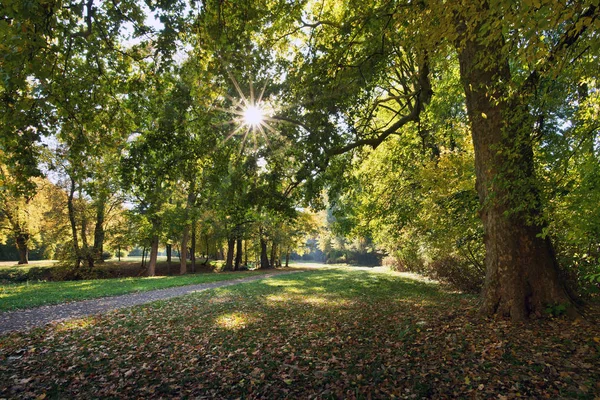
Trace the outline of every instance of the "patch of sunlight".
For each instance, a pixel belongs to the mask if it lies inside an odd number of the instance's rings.
[[[236,312],[220,315],[216,320],[216,324],[220,327],[226,329],[233,330],[237,330],[245,328],[248,323],[252,322],[250,317],[245,314]]]
[[[328,297],[324,296],[305,296],[299,301],[303,303],[314,306],[331,307],[347,307],[352,305],[355,302],[350,300],[345,299]]]
[[[233,297],[231,295],[227,294],[226,295],[222,295],[211,298],[208,300],[209,304],[221,304],[231,302],[233,301]]]
[[[59,332],[63,332],[80,329],[84,329],[91,325],[93,320],[92,316],[87,318],[73,319],[58,323],[54,328],[54,331]]]
[[[306,290],[301,289],[294,287],[289,287],[285,288],[285,290],[286,293],[302,294],[306,292]]]
[[[427,283],[435,283],[435,284],[439,283],[438,281],[428,278],[422,275],[417,274],[417,273],[392,271],[390,270],[389,269],[389,273],[395,276],[397,276],[416,281]]]
[[[270,295],[266,297],[266,300],[269,302],[285,302],[289,300],[289,298],[288,296],[280,295]]]
[[[312,296],[310,297],[305,297],[302,302],[306,304],[317,305],[328,305],[330,300],[323,297],[316,297]]]
[[[265,285],[279,287],[286,286],[290,287],[291,286],[298,286],[303,285],[306,283],[302,281],[289,280],[291,281],[283,280],[276,280],[268,279],[261,282]]]
[[[417,298],[413,297],[413,298],[400,297],[395,300],[399,303],[409,304],[412,306],[420,306],[424,307],[435,306],[439,306],[440,302],[439,301],[435,301]]]

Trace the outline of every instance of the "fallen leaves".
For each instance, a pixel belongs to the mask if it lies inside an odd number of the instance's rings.
[[[463,397],[509,399],[521,397],[550,398],[596,398],[600,392],[600,346],[594,321],[534,321],[528,325],[476,319],[473,298],[440,292],[436,287],[399,278],[392,274],[377,274],[377,285],[367,284],[375,273],[340,270],[279,277],[268,283],[260,282],[207,292],[129,309],[92,319],[76,329],[62,329],[58,326],[0,338],[0,397],[21,398],[133,397],[156,398],[394,398]]]

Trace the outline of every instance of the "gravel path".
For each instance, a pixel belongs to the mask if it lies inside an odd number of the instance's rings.
[[[181,296],[191,293],[269,278],[276,275],[283,275],[300,272],[296,271],[271,272],[267,274],[217,282],[176,287],[109,297],[45,306],[22,310],[0,313],[0,335],[14,331],[23,331],[50,323],[75,318],[80,318],[113,310]]]

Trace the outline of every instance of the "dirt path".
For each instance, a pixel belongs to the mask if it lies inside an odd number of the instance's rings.
[[[211,283],[182,286],[117,296],[93,299],[75,302],[44,306],[23,310],[0,313],[0,335],[15,331],[24,331],[50,323],[75,318],[80,318],[113,310],[181,296],[191,293],[269,278],[273,276],[302,272],[301,271],[275,271],[262,275]]]

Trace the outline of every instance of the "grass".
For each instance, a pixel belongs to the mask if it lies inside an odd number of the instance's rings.
[[[499,320],[482,320],[475,316],[476,298],[442,291],[433,283],[409,279],[397,273],[347,268],[334,268],[311,271],[217,289],[113,312],[102,316],[71,321],[0,338],[0,398],[307,398],[575,398],[594,399],[600,392],[600,340],[595,322],[559,320],[535,321],[526,326]]]
[[[31,282],[0,285],[0,311],[30,308],[43,305],[56,304],[71,301],[90,299],[165,288],[171,287],[205,283],[234,279],[264,273],[264,271],[246,271],[244,272],[218,273],[208,273],[177,276],[167,276],[89,280],[58,282]]]
[[[21,265],[16,262],[10,261],[0,261],[0,270],[27,270],[31,268],[39,268],[41,267],[46,268],[50,268],[56,264],[56,260],[35,260],[30,262],[27,264]]]

